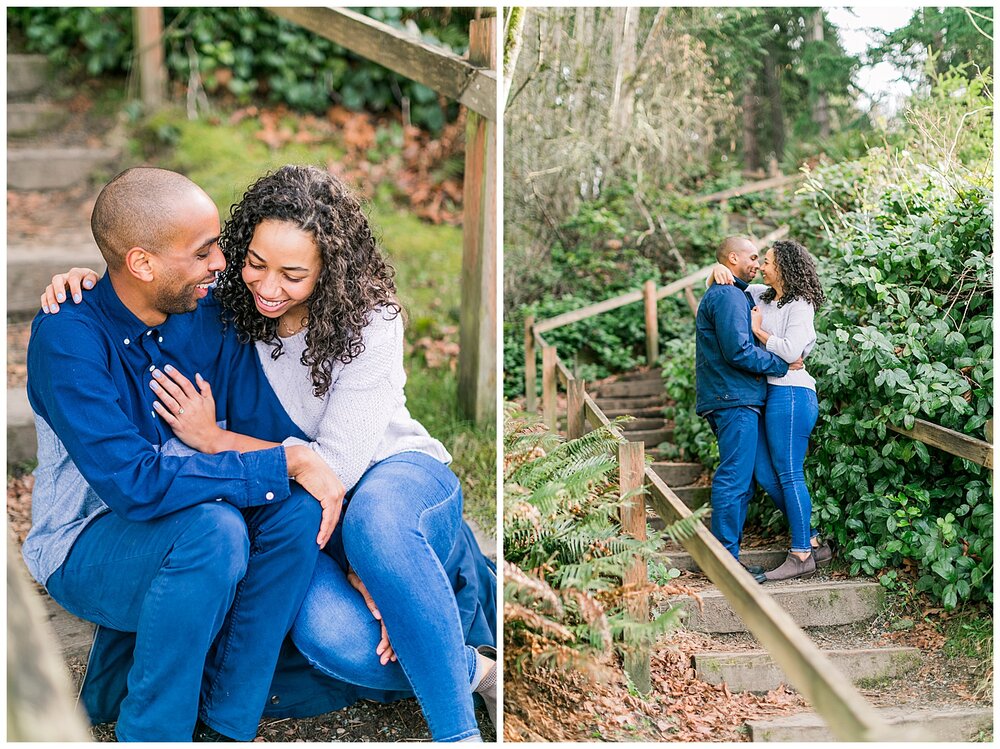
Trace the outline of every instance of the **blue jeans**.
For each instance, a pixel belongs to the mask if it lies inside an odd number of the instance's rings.
[[[342,563],[322,553],[310,587],[292,631],[293,642],[312,665],[332,677],[360,686],[388,690],[412,691],[419,700],[434,741],[452,741],[479,736],[470,685],[476,666],[476,650],[466,644],[453,586],[443,566],[462,528],[462,492],[456,476],[446,465],[423,453],[406,452],[389,457],[370,467],[349,495],[339,533],[326,548],[335,557],[339,535],[348,561],[369,590],[381,614],[399,662],[381,665],[375,651],[382,632],[359,594],[348,584]]]
[[[310,580],[318,552],[315,539],[321,516],[320,504],[297,485],[286,501],[241,511],[223,502],[204,503],[150,521],[130,522],[109,511],[92,522],[77,539],[65,563],[47,580],[48,591],[59,604],[79,617],[116,630],[136,633],[134,663],[128,675],[128,693],[122,704],[115,731],[120,741],[191,741],[197,716],[225,735],[247,742],[255,737],[281,644],[290,628]]]
[[[766,491],[789,522],[792,551],[805,552],[811,549],[810,538],[817,533],[811,528],[811,498],[805,483],[803,467],[810,435],[818,419],[818,402],[815,390],[802,387],[769,385],[764,416],[765,438],[759,440],[756,459],[755,474],[757,481]]]
[[[720,464],[713,476],[711,499],[711,532],[735,558],[739,559],[739,546],[753,488],[754,466],[761,427],[761,416],[752,407],[737,406],[713,411],[705,415],[719,444]]]

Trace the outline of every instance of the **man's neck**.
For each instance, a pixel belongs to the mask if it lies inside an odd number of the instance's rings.
[[[108,276],[113,288],[119,299],[125,307],[144,323],[150,327],[160,325],[167,319],[167,315],[156,309],[148,298],[143,289],[138,288],[126,277],[122,274],[109,271]]]

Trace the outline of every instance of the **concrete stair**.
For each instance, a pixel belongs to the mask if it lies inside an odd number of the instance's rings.
[[[8,105],[7,112],[7,131],[8,137],[14,137],[44,132],[55,129],[64,124],[68,117],[68,113],[63,109],[53,104],[46,102],[16,102]]]
[[[91,267],[100,273],[104,273],[105,263],[95,242],[88,232],[65,237],[64,241],[53,247],[9,246],[7,257],[7,314],[35,314],[39,309],[41,293],[50,282],[53,275],[75,266]]]
[[[692,665],[700,679],[711,684],[726,683],[731,691],[767,692],[788,683],[784,673],[766,651],[748,651],[744,652],[704,652],[695,654],[692,658]],[[849,675],[855,684],[867,681],[899,677],[916,670],[921,661],[920,650],[912,647],[886,647],[851,650],[825,650],[825,654],[838,669]]]
[[[50,72],[46,57],[38,55],[7,55],[7,74],[8,136],[18,138],[33,137],[30,145],[7,144],[7,189],[30,191],[65,189],[86,182],[95,171],[109,171],[120,154],[120,148],[108,146],[94,148],[51,144],[37,142],[39,137],[59,127],[69,118],[69,112],[62,104],[39,99],[49,85]]]
[[[49,82],[49,69],[47,59],[42,55],[18,54],[7,54],[7,98],[31,96],[38,92]]]
[[[815,583],[793,581],[779,584],[773,583],[767,585],[767,591],[782,608],[791,615],[798,625],[803,628],[845,625],[871,619],[881,611],[884,606],[886,591],[879,583],[864,581],[839,581]],[[682,606],[686,611],[685,627],[693,630],[708,633],[724,633],[747,632],[745,625],[732,609],[720,591],[710,590],[701,594],[701,609],[693,598],[687,597],[673,599],[669,604]]]
[[[971,741],[984,732],[992,732],[993,712],[991,707],[958,708],[948,705],[933,706],[916,705],[882,709],[878,710],[890,726],[900,731],[899,741],[925,741],[944,742]],[[794,715],[763,720],[752,720],[747,722],[752,742],[829,742],[835,740],[822,718],[813,713],[800,713]]]
[[[25,388],[7,388],[7,461],[9,465],[36,458],[37,448],[37,439],[33,414],[30,408]]]
[[[785,559],[787,552],[782,549],[742,549],[740,553],[740,561],[749,566],[759,566],[767,570],[777,567]],[[699,572],[700,568],[688,552],[673,544],[668,544],[664,548],[662,553],[671,567],[684,571]],[[649,525],[655,529],[662,529],[664,523],[657,516],[655,520],[649,519]]]

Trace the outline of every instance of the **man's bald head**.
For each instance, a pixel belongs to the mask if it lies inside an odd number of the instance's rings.
[[[759,268],[759,251],[754,243],[748,238],[740,236],[731,236],[724,239],[717,252],[717,259],[719,263],[729,268],[736,277],[744,281],[749,282],[755,277]]]
[[[732,252],[740,255],[759,252],[752,241],[748,238],[740,236],[729,236],[724,239],[717,251],[717,260],[722,264],[729,265],[729,257]]]
[[[132,247],[140,247],[152,253],[158,253],[169,244],[184,223],[185,206],[190,206],[190,202],[209,199],[203,190],[183,175],[167,170],[149,167],[137,167],[122,172],[104,187],[96,201],[91,219],[92,233],[111,271],[121,270],[127,253]]]

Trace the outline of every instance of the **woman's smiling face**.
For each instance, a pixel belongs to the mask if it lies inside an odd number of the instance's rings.
[[[267,318],[279,318],[291,312],[288,319],[297,322],[307,311],[303,307],[315,288],[322,266],[320,255],[312,236],[292,223],[268,218],[257,226],[252,237],[242,271],[242,278],[252,293],[257,310]]]
[[[780,283],[780,273],[777,267],[774,249],[770,248],[766,253],[760,267],[760,273],[765,284],[774,287],[775,283]]]

